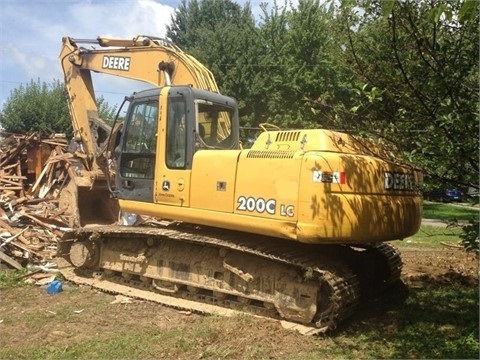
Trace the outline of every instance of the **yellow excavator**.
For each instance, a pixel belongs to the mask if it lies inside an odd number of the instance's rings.
[[[63,191],[60,205],[72,213],[72,230],[65,233],[59,244],[58,257],[60,270],[68,280],[108,291],[158,302],[168,306],[199,312],[227,315],[242,312],[280,320],[284,325],[308,334],[334,329],[341,321],[354,313],[361,294],[382,289],[400,278],[402,262],[398,251],[386,242],[408,237],[417,232],[421,221],[422,203],[420,190],[422,175],[418,168],[392,161],[374,144],[345,133],[320,129],[298,130],[272,130],[266,127],[249,149],[242,149],[239,139],[238,107],[235,99],[220,94],[211,72],[168,40],[141,35],[131,39],[76,39],[64,37],[60,55],[74,131],[71,149],[76,158],[69,171],[71,181]],[[138,92],[126,98],[128,105],[122,125],[111,128],[99,118],[91,72],[103,73],[150,83],[154,88]],[[153,225],[131,225],[139,215],[160,219]]]

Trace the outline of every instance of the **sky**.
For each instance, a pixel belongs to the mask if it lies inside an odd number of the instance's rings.
[[[28,84],[31,80],[49,84],[57,80],[64,81],[58,57],[64,36],[85,39],[96,39],[99,35],[117,38],[131,38],[140,34],[165,37],[166,25],[170,23],[175,8],[181,4],[181,0],[0,0],[0,110],[4,105],[13,89]],[[132,93],[150,87],[142,84],[135,84],[141,87],[132,88],[132,84],[113,76],[94,76],[96,96],[103,96],[110,106],[120,105],[124,97]],[[261,0],[249,0],[255,18],[261,13],[260,6]],[[236,0],[235,2],[243,6],[248,0]]]

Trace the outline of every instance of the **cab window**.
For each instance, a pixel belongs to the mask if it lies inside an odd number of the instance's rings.
[[[232,130],[231,126],[234,113],[233,109],[229,107],[211,102],[202,100],[196,100],[196,112],[198,127],[198,133],[202,141],[205,148],[218,149],[228,149],[232,148],[234,141],[232,134]]]
[[[186,165],[186,154],[187,148],[186,139],[187,135],[186,128],[186,104],[183,98],[171,98],[168,100],[167,141],[166,163],[169,168],[178,169],[183,169]]]

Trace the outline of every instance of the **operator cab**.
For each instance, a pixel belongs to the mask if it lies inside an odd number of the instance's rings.
[[[142,91],[132,95],[119,142],[115,150],[117,164],[116,183],[116,194],[120,199],[153,202],[154,198],[154,177],[160,177],[171,171],[191,170],[195,151],[203,150],[220,150],[239,149],[239,127],[237,103],[233,98],[187,86],[169,86]]]

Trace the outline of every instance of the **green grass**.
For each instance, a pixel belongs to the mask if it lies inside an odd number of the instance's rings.
[[[423,206],[423,218],[430,219],[438,219],[448,221],[458,220],[462,220],[467,221],[471,219],[479,219],[480,213],[479,208],[475,208],[465,205],[452,204],[448,204],[432,202],[424,201]]]
[[[478,327],[479,310],[478,305],[478,287],[466,287],[456,284],[433,283],[421,289],[410,289],[408,297],[400,308],[390,310],[385,315],[385,319],[378,319],[380,326],[368,328],[365,324],[366,320],[354,323],[342,334],[336,338],[338,347],[342,349],[337,352],[338,357],[380,358],[387,359],[407,358],[454,359],[477,359],[479,354]],[[358,343],[353,339],[362,339]]]
[[[10,288],[27,286],[27,283],[22,280],[22,277],[27,273],[27,269],[24,269],[20,270],[0,270],[0,290]]]
[[[389,295],[393,302],[382,312],[370,310],[381,305],[372,300],[372,304],[366,304],[362,312],[347,323],[335,334],[325,337],[304,337],[288,332],[279,337],[278,333],[269,338],[265,334],[257,339],[255,332],[245,330],[251,325],[254,331],[258,325],[249,317],[242,316],[230,318],[206,316],[189,327],[179,323],[167,329],[160,329],[154,325],[146,325],[142,327],[122,328],[114,332],[96,334],[77,340],[70,334],[67,339],[52,342],[32,341],[26,346],[19,348],[0,348],[0,358],[5,359],[173,359],[223,359],[290,359],[294,360],[325,359],[410,359],[417,358],[440,359],[478,359],[478,315],[478,287],[432,281],[419,288],[410,288],[408,297],[399,302],[395,292]],[[278,351],[283,339],[292,347]]]
[[[400,246],[406,245],[431,246],[437,247],[442,243],[460,244],[470,251],[478,254],[478,226],[480,219],[480,208],[471,206],[467,204],[446,204],[430,202],[424,202],[423,207],[423,219],[436,219],[443,222],[448,226],[435,228],[431,226],[430,227],[422,226],[417,234],[403,242],[396,242]]]
[[[253,319],[249,316],[242,315],[232,318],[228,318],[213,316],[206,316],[193,326],[183,326],[179,324],[170,328],[160,330],[154,324],[106,333],[93,334],[89,337],[76,341],[73,334],[66,334],[70,341],[61,338],[57,343],[47,342],[42,345],[36,341],[22,348],[0,349],[0,359],[7,359],[129,359],[192,359],[196,358],[209,359],[239,358],[246,359],[255,359],[268,358],[272,350],[271,344],[256,343],[254,338],[248,339],[248,334],[229,331],[238,324],[243,328]],[[245,342],[245,346],[239,346],[239,336]],[[233,341],[228,341],[230,335]]]
[[[457,245],[459,244],[461,240],[459,236],[462,232],[461,228],[457,226],[448,226],[444,227],[425,225],[421,225],[419,231],[413,236],[406,239],[392,242],[395,246],[402,247],[411,247],[434,248],[438,248],[443,247],[442,243]]]

